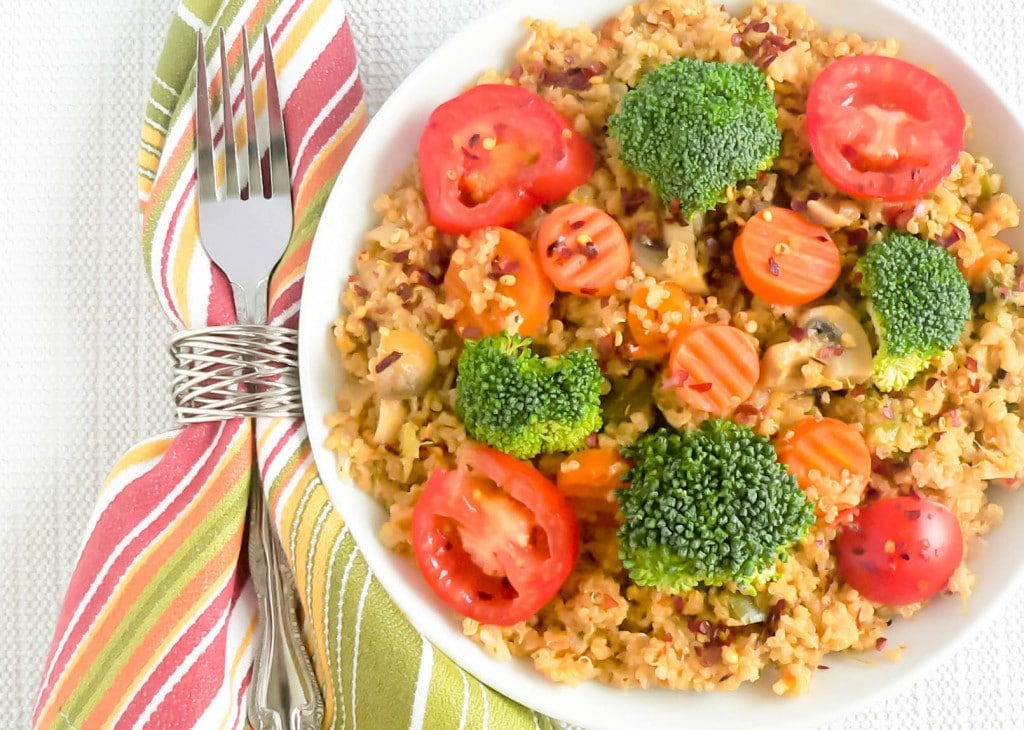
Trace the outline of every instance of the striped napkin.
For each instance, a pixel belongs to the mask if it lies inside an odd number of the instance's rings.
[[[35,727],[243,728],[256,620],[254,595],[245,566],[245,518],[255,436],[260,470],[273,517],[295,575],[302,604],[304,631],[325,702],[325,726],[340,728],[553,728],[554,723],[485,688],[415,633],[372,576],[316,474],[304,424],[300,420],[258,419],[254,432],[249,420],[235,420],[182,427],[137,445],[115,466],[100,492],[60,615],[33,716]],[[264,25],[270,30],[280,82],[292,174],[295,226],[289,247],[271,282],[270,324],[296,327],[306,257],[331,185],[367,120],[351,34],[342,6],[335,0],[185,0],[178,6],[152,84],[139,157],[139,188],[144,262],[162,306],[178,327],[190,328],[234,322],[232,298],[225,278],[210,264],[198,240],[193,138],[196,31],[208,37],[220,25],[231,42],[227,59],[237,75],[243,31],[254,48]],[[255,58],[254,74],[261,79],[262,53]],[[218,50],[214,41],[207,46],[211,59]]]

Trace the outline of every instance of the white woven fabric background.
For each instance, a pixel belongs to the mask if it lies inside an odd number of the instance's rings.
[[[149,80],[175,0],[37,0],[0,0],[4,27],[0,34],[0,258],[4,283],[0,288],[0,509],[0,728],[26,727],[44,655],[94,493],[112,464],[128,446],[171,425],[169,360],[164,351],[169,328],[148,287],[137,250],[134,173],[138,132]],[[1020,591],[997,620],[945,664],[920,679],[901,694],[829,727],[846,729],[1024,728],[1024,591]],[[498,2],[494,0],[348,0],[370,106],[375,110],[416,63],[462,25]],[[947,34],[990,72],[1024,110],[1024,5],[1018,0],[897,0]],[[1010,157],[1020,163],[1021,150],[1007,150]]]

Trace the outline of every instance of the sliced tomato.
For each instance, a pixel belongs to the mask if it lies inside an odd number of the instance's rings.
[[[954,92],[940,79],[916,65],[900,59],[880,56],[845,56],[830,63],[812,83],[807,100],[806,127],[814,159],[823,172],[838,188],[855,197],[900,201],[917,200],[937,186],[951,171],[964,147],[966,116]]]
[[[529,464],[484,446],[469,444],[459,450],[456,470],[437,469],[430,477],[412,513],[412,542],[417,563],[428,584],[445,603],[462,615],[483,623],[510,625],[529,619],[554,597],[570,573],[578,556],[578,523],[569,502],[546,477]]]
[[[435,108],[419,141],[419,161],[422,183],[431,222],[441,230],[451,233],[466,233],[485,226],[508,226],[521,220],[542,204],[559,200],[590,177],[595,163],[594,153],[587,143],[552,106],[535,93],[520,87],[497,84],[476,86]]]
[[[945,586],[963,558],[963,538],[959,520],[947,507],[935,501],[911,496],[883,498],[862,508],[853,523],[842,529],[837,540],[839,570],[849,584],[871,601],[892,605],[902,605],[920,602],[932,596]]]

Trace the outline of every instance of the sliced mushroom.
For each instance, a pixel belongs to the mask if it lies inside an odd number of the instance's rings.
[[[400,400],[384,399],[380,402],[377,426],[374,436],[374,440],[378,445],[390,444],[394,443],[398,437],[407,414],[405,406]]]
[[[691,226],[669,221],[663,222],[659,239],[641,232],[634,234],[631,243],[633,260],[643,268],[646,273],[660,280],[667,280],[677,284],[687,293],[705,296],[709,292],[704,277],[704,267],[699,246],[695,232],[701,228],[700,219],[694,219]]]
[[[676,223],[665,223],[662,229],[667,255],[664,265],[666,278],[677,284],[687,293],[702,296],[707,295],[709,291],[705,280],[696,238],[696,224],[687,226]]]
[[[850,225],[860,217],[861,212],[857,204],[852,201],[834,197],[808,200],[806,204],[806,217],[813,222],[829,229],[836,229],[845,227]]]
[[[436,371],[437,359],[433,345],[422,335],[412,330],[397,329],[383,332],[377,350],[377,355],[369,363],[369,377],[381,399],[401,399],[420,395],[426,390]]]
[[[846,385],[854,385],[867,381],[872,373],[872,350],[867,334],[857,319],[850,311],[839,305],[822,305],[808,310],[797,319],[797,325],[806,331],[808,340],[818,343],[824,343],[824,348],[828,348],[828,356],[819,358],[824,363],[823,373],[827,378],[840,381]]]
[[[633,235],[631,242],[631,249],[633,260],[644,269],[646,273],[660,280],[665,279],[667,275],[664,265],[668,255],[668,249],[663,238],[651,238],[647,233],[638,232]]]
[[[792,339],[769,346],[762,357],[759,387],[777,390],[797,391],[807,388],[801,370],[821,347],[819,343],[807,337],[799,341]]]

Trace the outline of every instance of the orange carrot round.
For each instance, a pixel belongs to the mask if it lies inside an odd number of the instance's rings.
[[[743,330],[724,324],[704,324],[688,328],[678,335],[673,346],[666,377],[682,401],[694,408],[718,415],[728,414],[749,397],[757,383],[760,373],[758,347],[755,339]]]
[[[871,478],[871,455],[863,436],[855,426],[832,418],[811,418],[802,420],[786,433],[776,446],[779,460],[787,466],[802,488],[806,489],[814,483],[811,472],[818,472],[823,477],[833,480],[841,480],[845,473],[864,484]]]
[[[615,448],[593,448],[577,452],[565,458],[556,475],[556,486],[566,497],[607,500],[614,489],[623,488],[622,476],[630,466]]]
[[[634,342],[647,357],[658,358],[668,353],[677,334],[689,323],[690,315],[689,297],[679,286],[669,283],[660,284],[665,293],[658,293],[652,300],[651,291],[647,286],[640,287],[629,302],[627,314],[627,323]]]
[[[557,289],[564,292],[586,296],[605,296],[614,292],[617,281],[628,275],[631,264],[630,246],[623,231],[614,218],[598,208],[583,204],[566,204],[555,209],[542,220],[536,235],[537,250],[541,267]]]
[[[509,315],[516,312],[521,319],[519,333],[526,336],[533,335],[547,322],[554,297],[553,287],[541,270],[533,253],[530,241],[519,233],[505,228],[482,228],[461,239],[445,275],[444,286],[446,301],[463,301],[463,306],[457,313],[454,321],[457,333],[470,340],[502,332]],[[497,298],[491,300],[483,312],[476,312],[470,304],[471,288],[464,278],[491,278],[497,282],[496,290]],[[498,239],[492,255],[485,261],[480,261],[480,252],[488,244],[487,237],[496,233]],[[504,297],[513,300],[515,306],[507,306]],[[514,278],[514,283],[507,283],[506,275]]]
[[[980,236],[979,241],[982,247],[982,255],[969,265],[964,265],[961,260],[957,258],[958,265],[968,283],[975,286],[982,285],[985,274],[989,271],[990,264],[997,261],[1002,264],[1011,263],[1016,259],[1015,252],[1008,245],[992,236]]]
[[[791,210],[772,206],[759,212],[749,219],[740,231],[733,248],[734,257],[744,283],[751,292],[771,305],[795,305],[807,303],[824,295],[835,283],[840,273],[841,265],[839,251],[826,229],[810,222]]]

